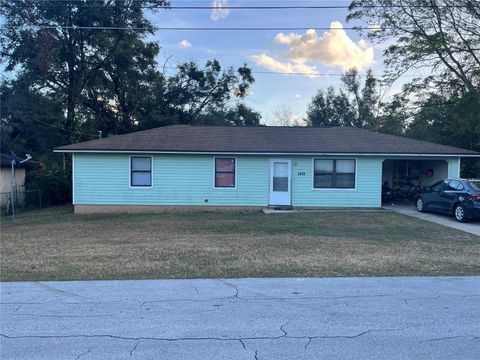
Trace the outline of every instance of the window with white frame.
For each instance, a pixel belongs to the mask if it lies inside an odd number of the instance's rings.
[[[351,188],[355,188],[355,159],[314,159],[314,164],[313,187],[318,189],[327,188],[343,188],[347,189]]]
[[[215,158],[215,188],[235,188],[235,158]]]
[[[152,187],[152,157],[133,157],[132,155],[131,160],[131,168],[130,166],[131,171],[130,184],[133,187]]]

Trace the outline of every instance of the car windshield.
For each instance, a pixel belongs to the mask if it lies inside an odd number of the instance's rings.
[[[476,180],[472,181],[469,181],[469,182],[475,190],[480,192],[480,180]]]

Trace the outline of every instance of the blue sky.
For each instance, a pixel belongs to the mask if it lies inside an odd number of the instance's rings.
[[[329,86],[340,87],[338,75],[351,66],[357,66],[363,74],[370,67],[376,75],[383,72],[381,47],[372,45],[353,30],[282,31],[160,31],[154,36],[162,48],[158,61],[161,65],[169,58],[168,67],[184,61],[194,60],[201,64],[212,58],[217,58],[224,67],[232,66],[237,67],[246,62],[254,71],[276,72],[269,74],[254,73],[256,81],[246,102],[262,114],[265,123],[273,117],[273,112],[281,106],[286,106],[299,117],[303,117],[313,95],[320,89],[325,89]],[[157,26],[186,27],[338,27],[355,25],[344,21],[348,13],[346,9],[232,10],[228,11],[196,10],[183,10],[172,9],[160,11],[150,17]],[[180,0],[172,0],[172,6],[204,5],[210,6],[216,3],[230,6],[307,5],[348,5],[350,1],[270,1],[200,0],[196,1]],[[327,73],[332,76],[303,76],[278,74],[278,72]]]

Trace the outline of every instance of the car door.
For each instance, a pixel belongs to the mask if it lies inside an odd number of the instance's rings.
[[[453,207],[457,200],[460,192],[459,189],[461,184],[458,180],[453,180],[448,182],[446,187],[440,194],[439,199],[440,197],[439,204],[439,210],[445,213],[449,213],[452,211]]]
[[[447,181],[442,180],[430,186],[428,191],[422,193],[422,198],[423,198],[426,209],[434,211],[442,211],[441,202],[442,201],[441,197],[442,193],[447,187]]]

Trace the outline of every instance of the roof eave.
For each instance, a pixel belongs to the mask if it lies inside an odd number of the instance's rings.
[[[193,154],[204,155],[221,154],[254,155],[286,155],[331,156],[363,156],[408,157],[480,157],[480,153],[413,153],[387,152],[383,153],[365,152],[307,152],[301,151],[295,152],[251,151],[223,151],[219,150],[215,151],[189,151],[167,150],[143,150],[125,149],[121,150],[101,149],[66,149],[59,148],[52,150],[56,153],[116,153],[121,154],[128,153],[151,154]]]

